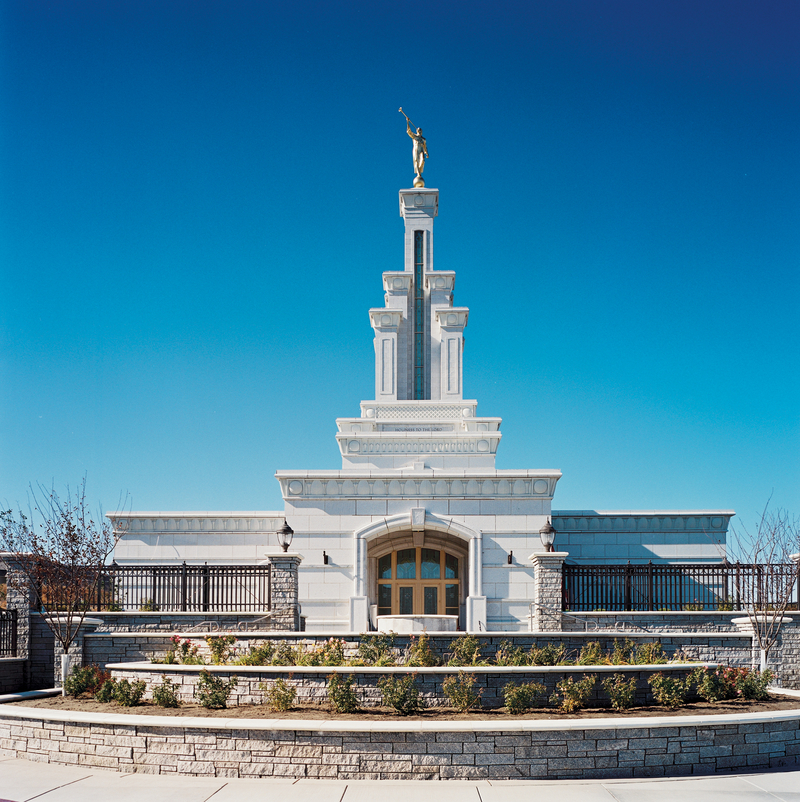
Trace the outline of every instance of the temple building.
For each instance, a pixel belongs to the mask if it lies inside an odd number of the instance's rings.
[[[552,525],[556,551],[570,563],[719,562],[733,510],[559,511],[551,509],[561,472],[555,469],[498,470],[494,465],[501,438],[501,418],[478,415],[478,401],[463,398],[464,336],[469,308],[454,305],[455,272],[434,269],[434,225],[439,209],[439,190],[418,185],[399,192],[399,211],[404,224],[404,257],[400,269],[383,273],[384,306],[368,310],[374,334],[375,398],[361,401],[359,416],[337,418],[336,442],[342,459],[341,470],[277,471],[285,508],[271,512],[134,512],[126,515],[127,527],[114,553],[118,564],[202,563],[217,564],[259,563],[280,550],[274,535],[286,519],[294,534],[290,549],[299,561],[299,595],[305,627],[308,631],[362,632],[377,628],[401,630],[405,621],[423,622],[428,628],[479,631],[528,631],[536,592],[531,555],[546,553]]]

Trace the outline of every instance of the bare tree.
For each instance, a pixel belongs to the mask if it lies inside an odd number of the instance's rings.
[[[97,593],[103,567],[122,533],[114,531],[99,508],[96,517],[87,506],[85,476],[74,493],[68,488],[64,498],[40,484],[31,487],[27,514],[10,510],[0,511],[0,541],[8,553],[4,556],[9,563],[9,582],[26,586],[34,602],[44,616],[44,620],[63,649],[62,662],[62,682],[69,669],[69,648],[76,638]]]
[[[734,590],[739,605],[746,613],[753,631],[754,646],[758,646],[761,671],[765,670],[768,653],[778,639],[781,624],[795,593],[800,573],[800,519],[783,510],[770,511],[768,503],[760,517],[755,532],[749,532],[745,527],[731,530],[728,542],[737,561],[733,580]]]

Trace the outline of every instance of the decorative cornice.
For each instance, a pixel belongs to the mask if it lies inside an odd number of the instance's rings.
[[[284,512],[257,513],[242,515],[220,512],[169,512],[161,513],[137,512],[129,513],[109,513],[105,516],[112,521],[115,531],[132,532],[156,532],[163,533],[196,532],[275,532],[284,520]]]
[[[467,325],[468,317],[468,309],[464,307],[451,307],[443,309],[437,309],[435,312],[439,325],[445,328],[463,328]]]
[[[583,512],[577,513],[553,511],[552,515],[553,525],[557,531],[570,532],[683,532],[690,531],[724,533],[727,529],[730,519],[736,512],[728,510],[720,511],[711,510],[695,511],[638,511],[632,510],[616,512]]]
[[[439,428],[432,424],[427,427],[421,425],[414,431],[339,432],[335,436],[342,455],[378,455],[382,456],[405,455],[486,455],[495,454],[502,436],[499,431],[434,431]]]
[[[383,275],[384,290],[391,294],[408,294],[411,284],[411,273],[394,271],[385,271]]]
[[[432,271],[425,274],[425,282],[428,289],[433,292],[453,292],[455,281],[455,271]]]
[[[427,470],[410,477],[407,472],[366,472],[360,476],[355,472],[349,472],[344,476],[339,472],[320,472],[314,477],[286,472],[276,474],[285,500],[304,498],[398,498],[519,498],[552,499],[557,482],[561,475],[560,471],[508,472],[504,475],[493,472],[454,476],[452,472],[446,473]]]
[[[375,308],[369,310],[370,319],[372,327],[376,329],[397,329],[400,325],[403,316],[401,310],[388,308]]]

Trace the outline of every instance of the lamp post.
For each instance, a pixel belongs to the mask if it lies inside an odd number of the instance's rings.
[[[276,531],[278,542],[284,553],[287,552],[292,541],[294,532],[285,519],[283,525]]]
[[[539,531],[541,541],[547,552],[553,552],[554,548],[553,544],[554,542],[556,531],[549,520],[547,520],[544,525]]]

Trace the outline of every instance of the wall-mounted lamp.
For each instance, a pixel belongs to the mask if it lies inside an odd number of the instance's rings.
[[[512,566],[513,562],[513,551],[509,551],[507,558],[507,564]]]
[[[554,552],[554,542],[556,531],[549,520],[547,520],[543,527],[539,531],[541,541],[547,552]]]
[[[328,565],[329,563],[329,556],[328,556],[326,551],[323,551],[323,561],[324,565]]]
[[[285,519],[283,525],[276,531],[278,542],[284,552],[287,552],[292,541],[294,532]]]

